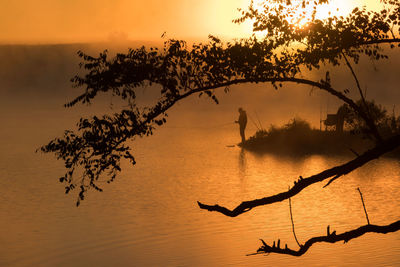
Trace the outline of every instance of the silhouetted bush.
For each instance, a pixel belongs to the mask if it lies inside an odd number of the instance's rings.
[[[294,118],[281,127],[271,125],[269,129],[257,131],[254,136],[251,136],[242,146],[251,151],[289,154],[347,154],[351,155],[355,152],[361,152],[373,145],[371,141],[362,137],[362,135],[346,132],[340,133],[333,131],[321,131],[318,129],[313,129],[308,121],[300,118]]]

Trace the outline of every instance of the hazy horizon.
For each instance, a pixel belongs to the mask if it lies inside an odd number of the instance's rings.
[[[79,94],[81,88],[72,88],[71,78],[80,72],[79,65],[80,59],[76,54],[79,49],[94,56],[105,49],[110,49],[111,53],[128,51],[129,43],[123,43],[115,45],[110,43],[89,43],[85,44],[43,45],[6,45],[0,46],[0,94],[2,98],[2,109],[10,105],[12,99],[20,102],[36,100],[36,103],[54,101],[59,107]],[[210,100],[205,97],[194,96],[189,100],[179,104],[197,112],[202,109],[229,113],[235,118],[237,106],[242,106],[250,111],[254,118],[256,112],[264,124],[281,124],[296,116],[309,120],[316,128],[319,124],[319,120],[329,113],[334,113],[342,102],[324,92],[314,90],[310,87],[293,84],[288,84],[278,90],[274,89],[270,84],[247,84],[231,87],[231,92],[225,95],[222,89],[216,89],[221,105],[216,105]],[[381,104],[391,113],[394,106],[397,115],[400,109],[396,105],[400,97],[400,90],[397,90],[400,79],[392,63],[398,61],[400,54],[387,49],[390,59],[377,62],[364,58],[354,68],[359,77],[362,88],[367,91],[367,99],[372,99]],[[316,80],[323,78],[326,70],[330,70],[333,86],[341,90],[351,88],[349,96],[355,99],[359,98],[354,81],[347,69],[333,68],[328,68],[314,73],[309,77]],[[156,89],[138,89],[138,93],[148,100],[157,98]],[[103,97],[102,102],[108,102],[107,97]],[[149,43],[144,45],[153,45]]]
[[[246,9],[251,0],[221,0],[217,1],[209,0],[199,1],[177,0],[166,1],[158,0],[139,1],[118,0],[110,2],[105,0],[95,1],[91,0],[77,1],[39,1],[22,0],[20,1],[6,1],[0,12],[0,44],[52,44],[106,42],[118,42],[143,40],[153,42],[159,40],[161,35],[165,33],[167,38],[181,39],[204,40],[210,34],[229,40],[229,39],[247,37],[252,34],[252,21],[247,21],[239,25],[231,21],[241,16],[237,8]],[[320,12],[325,16],[328,11],[334,13],[339,6],[339,15],[347,14],[354,7],[366,4],[373,9],[378,7],[379,3],[373,0],[355,0],[349,1],[337,0],[331,5]],[[254,0],[256,5],[261,4],[263,0]]]
[[[205,42],[210,34],[227,42],[253,34],[250,20],[240,26],[231,22],[241,14],[235,9],[248,7],[250,0],[153,0],[139,1],[123,0],[17,1],[5,0],[0,11],[0,216],[0,266],[220,266],[395,266],[400,260],[400,231],[385,235],[367,234],[348,243],[314,245],[302,258],[283,255],[245,256],[256,251],[265,243],[302,251],[311,237],[321,237],[328,241],[349,240],[346,233],[359,227],[371,229],[376,225],[385,225],[399,219],[400,195],[400,163],[399,159],[400,101],[399,48],[389,49],[390,45],[380,44],[390,58],[377,60],[361,55],[358,64],[351,64],[366,98],[386,108],[387,115],[376,131],[376,148],[371,148],[373,141],[365,138],[364,121],[355,119],[356,125],[349,123],[348,111],[340,112],[328,123],[327,114],[336,113],[343,102],[337,97],[315,87],[287,82],[276,89],[269,83],[248,83],[230,86],[227,94],[224,87],[214,89],[219,105],[203,93],[179,99],[192,89],[206,90],[197,80],[217,74],[216,82],[236,73],[245,73],[242,77],[257,77],[259,69],[269,76],[268,64],[251,58],[262,55],[261,50],[234,49],[211,57],[214,47],[197,56],[167,57],[145,58],[154,66],[142,70],[131,78],[114,74],[121,70],[118,66],[102,71],[110,65],[95,65],[87,78],[110,89],[120,82],[126,84],[145,76],[157,80],[156,84],[135,88],[136,103],[146,113],[138,119],[130,113],[120,113],[121,109],[132,108],[118,96],[99,90],[91,105],[79,103],[69,108],[63,106],[85,92],[85,85],[76,89],[70,79],[77,75],[84,75],[78,51],[94,57],[107,48],[110,58],[117,53],[127,53],[129,48],[162,46],[169,39],[185,40],[189,50],[192,43]],[[341,57],[339,67],[322,63],[309,72],[303,65],[294,77],[325,84],[328,70],[332,88],[356,102],[360,97],[356,81]],[[162,86],[173,87],[175,77],[183,87],[190,75],[190,85],[178,91],[178,95],[167,94],[168,99],[176,102],[160,102],[167,107],[167,122],[160,126],[151,115],[158,112]],[[339,14],[366,3],[374,10],[379,4],[379,0],[336,0],[334,5],[322,7],[322,14],[325,18],[340,7]],[[266,198],[272,205],[242,209],[246,214],[233,218],[204,210],[199,202],[236,211],[252,203],[262,203]],[[137,53],[132,61],[122,65],[128,77],[144,54]],[[286,71],[274,73],[287,67],[278,60],[272,67],[274,77],[291,77]],[[112,177],[111,167],[120,171],[112,184],[107,183]],[[303,122],[288,124],[294,117],[306,120],[313,129]],[[396,146],[398,154],[378,156]],[[135,159],[135,163],[125,152],[125,144]],[[302,64],[296,56],[290,64]],[[92,190],[94,183],[104,191]],[[322,189],[329,179],[336,181]],[[254,62],[262,62],[261,68],[254,67]],[[338,40],[348,40],[344,33]],[[324,120],[331,128],[325,131]],[[390,118],[394,111],[397,121]],[[380,132],[385,140],[379,142]]]

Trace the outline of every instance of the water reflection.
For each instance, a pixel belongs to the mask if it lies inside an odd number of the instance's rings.
[[[0,241],[0,266],[112,266],[292,266],[369,266],[396,265],[400,256],[400,233],[384,235],[368,235],[345,244],[322,244],[311,249],[308,254],[300,258],[284,257],[278,255],[246,257],[260,246],[259,238],[269,242],[279,239],[295,248],[287,200],[267,207],[260,207],[236,218],[231,218],[199,210],[196,201],[233,207],[241,202],[278,193],[288,188],[299,175],[305,177],[342,162],[347,159],[318,156],[294,158],[271,155],[256,155],[237,148],[226,148],[226,144],[234,143],[237,138],[237,131],[215,132],[212,136],[206,131],[184,132],[180,129],[172,129],[137,142],[138,164],[133,168],[127,165],[122,175],[113,184],[105,186],[103,193],[91,193],[79,209],[74,206],[75,198],[63,195],[63,189],[55,179],[64,169],[50,157],[35,155],[32,151],[41,143],[34,139],[32,144],[16,146],[12,159],[8,150],[0,151],[0,173],[3,178],[0,182],[0,229],[4,229]],[[301,243],[313,236],[325,233],[327,225],[339,233],[365,224],[365,216],[356,187],[361,187],[370,219],[372,224],[383,224],[397,220],[400,203],[400,165],[394,161],[385,159],[367,165],[364,169],[345,176],[323,189],[323,182],[311,187],[292,199],[293,214],[298,238]],[[22,132],[13,134],[12,139],[1,139],[17,144],[26,135]],[[39,139],[41,130],[31,127],[29,131],[37,134]],[[18,160],[25,162],[24,168],[16,168]]]
[[[242,148],[241,147],[239,154],[238,160],[239,164],[238,163],[239,169],[239,176],[241,180],[245,179],[247,166],[246,151]]]

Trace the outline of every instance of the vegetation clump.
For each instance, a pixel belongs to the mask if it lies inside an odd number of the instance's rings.
[[[263,129],[259,130],[244,143],[242,147],[255,152],[264,153],[294,154],[298,155],[315,154],[323,154],[348,155],[358,154],[358,151],[364,151],[375,146],[371,138],[370,139],[371,132],[362,118],[345,104],[337,110],[345,110],[344,127],[345,130],[323,131],[319,129],[312,128],[309,122],[301,118],[294,118],[280,128],[272,124],[268,130]],[[375,124],[380,135],[389,138],[400,133],[400,117],[396,117],[394,113],[390,115],[386,109],[372,101],[366,101],[365,104],[360,100],[355,103],[368,114]],[[390,153],[391,156],[395,155],[400,156],[400,151]]]
[[[360,135],[352,133],[348,131],[341,132],[331,131],[323,131],[311,127],[310,123],[300,118],[294,118],[280,128],[272,124],[268,130],[259,130],[241,146],[252,151],[263,153],[263,152],[272,153],[297,155],[314,154],[351,154],[356,151],[362,151],[362,148],[373,146],[373,143],[368,139],[363,139]]]

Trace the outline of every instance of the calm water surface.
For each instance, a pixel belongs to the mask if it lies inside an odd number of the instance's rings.
[[[12,110],[1,115],[4,127],[0,133],[0,266],[302,266],[400,266],[400,232],[386,235],[369,234],[348,243],[314,245],[305,256],[298,258],[283,255],[249,256],[245,254],[255,252],[260,245],[260,237],[268,243],[278,239],[293,248],[297,248],[291,230],[288,201],[257,209],[236,218],[230,218],[198,209],[196,201],[234,207],[242,201],[270,195],[287,189],[300,174],[305,177],[347,160],[339,157],[313,156],[295,158],[253,154],[236,147],[226,147],[239,141],[236,125],[213,127],[221,122],[214,117],[212,122],[193,116],[185,119],[184,124],[172,121],[150,138],[133,141],[133,150],[139,163],[134,167],[125,165],[122,173],[113,184],[104,186],[104,193],[90,192],[79,208],[75,207],[75,195],[66,195],[57,178],[63,174],[63,166],[50,155],[34,154],[36,148],[72,125],[79,114],[52,107],[47,109],[42,107],[21,113]],[[362,190],[371,223],[383,225],[399,219],[400,202],[400,164],[398,160],[380,159],[324,188],[322,183],[311,187],[292,199],[293,213],[297,235],[301,243],[315,235],[325,235],[327,225],[339,233],[367,224],[357,188]],[[197,120],[196,128],[188,122]]]

